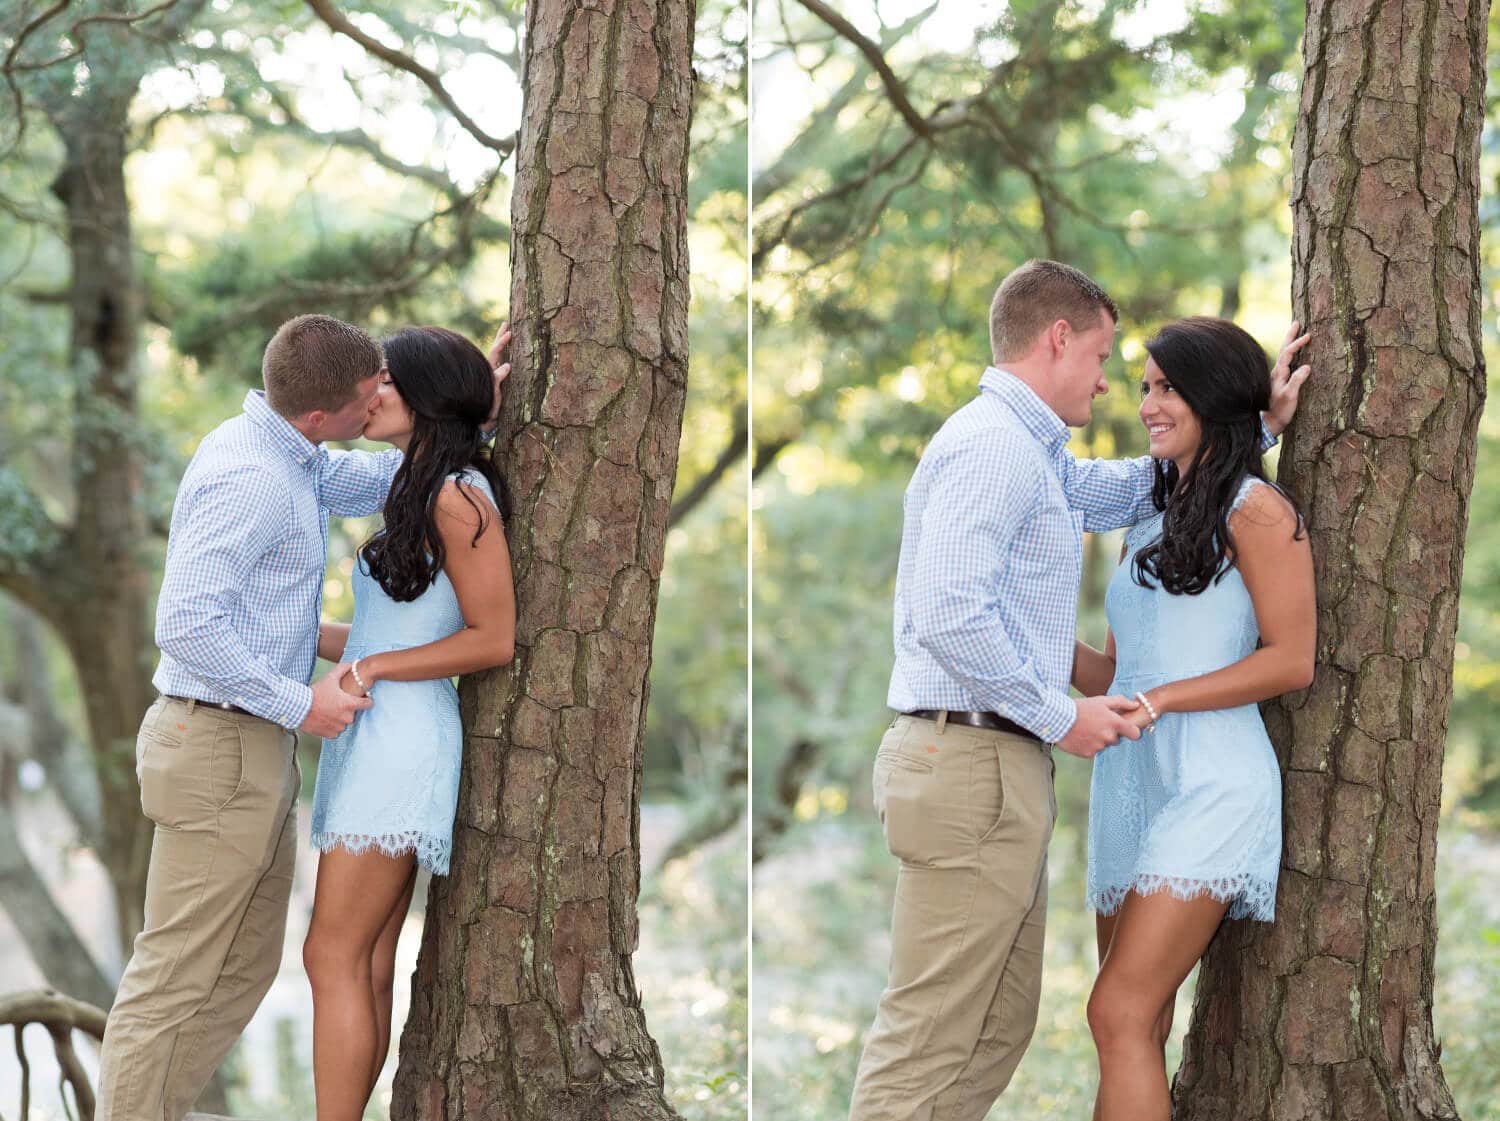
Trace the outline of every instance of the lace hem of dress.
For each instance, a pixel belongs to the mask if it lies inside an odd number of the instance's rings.
[[[312,846],[323,853],[339,847],[354,855],[358,855],[375,848],[387,856],[398,856],[413,852],[420,866],[435,875],[446,875],[449,867],[450,843],[448,839],[419,831],[404,831],[395,833],[376,835],[351,834],[339,832],[314,832],[311,837]]]
[[[1229,904],[1227,917],[1235,919],[1249,918],[1266,922],[1274,921],[1276,882],[1246,874],[1206,879],[1139,873],[1130,882],[1099,888],[1089,888],[1087,906],[1101,915],[1110,915],[1117,911],[1130,891],[1145,895],[1168,891],[1177,899],[1188,900],[1207,896]]]

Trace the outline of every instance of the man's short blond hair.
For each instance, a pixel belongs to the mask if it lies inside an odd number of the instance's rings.
[[[1117,305],[1099,285],[1078,269],[1052,260],[1034,259],[1026,262],[1008,275],[997,288],[990,308],[990,338],[994,362],[1000,363],[1019,359],[1028,351],[1039,335],[1059,319],[1066,320],[1075,331],[1087,331],[1098,325],[1099,311],[1105,311],[1117,323],[1119,316]]]
[[[384,364],[381,346],[361,329],[326,315],[310,314],[296,317],[282,324],[265,349],[262,370],[268,405],[279,415],[291,419],[316,410],[337,411],[353,400],[358,384],[376,375]]]

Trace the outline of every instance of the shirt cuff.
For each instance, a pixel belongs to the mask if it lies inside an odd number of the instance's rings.
[[[1023,723],[1045,743],[1055,744],[1065,737],[1077,721],[1077,705],[1065,692],[1048,693],[1043,699],[1041,706],[1033,712],[1028,712]]]
[[[481,444],[490,444],[496,437],[498,433],[498,423],[496,425],[482,429],[480,433]]]
[[[270,709],[259,715],[284,727],[294,731],[304,723],[312,707],[312,687],[284,677],[276,684]]]
[[[1260,450],[1263,454],[1278,443],[1278,437],[1272,435],[1265,421],[1263,414],[1260,420],[1261,441],[1260,444]]]

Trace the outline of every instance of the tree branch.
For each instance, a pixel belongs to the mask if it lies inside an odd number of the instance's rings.
[[[461,109],[443,85],[438,75],[403,53],[387,46],[361,30],[336,8],[332,0],[307,0],[308,5],[330,29],[351,38],[372,54],[393,66],[417,77],[466,131],[483,145],[502,155],[508,155],[514,150],[514,137],[501,139],[491,135]]]
[[[66,34],[75,40],[75,45],[72,49],[48,59],[31,63],[16,63],[14,59],[20,40],[8,54],[4,66],[7,72],[25,72],[42,70],[76,58],[84,53],[84,45],[77,37],[78,32],[83,26],[102,23],[118,25],[130,25],[159,14],[175,6],[180,0],[162,0],[162,2],[147,10],[137,13],[111,13],[91,15],[81,18],[70,25]],[[51,13],[44,13],[44,19],[68,6],[71,0],[61,0]]]
[[[914,134],[930,140],[934,134],[930,122],[915,109],[903,84],[890,67],[880,46],[865,36],[849,21],[821,0],[798,0],[804,7],[849,42],[862,54],[879,77],[892,104]]]
[[[691,485],[688,491],[672,505],[668,517],[667,525],[669,529],[676,525],[704,500],[721,478],[735,466],[743,462],[748,444],[748,427],[739,423],[731,435],[730,439],[711,467]],[[743,406],[736,409],[742,414]]]
[[[856,64],[853,73],[825,104],[818,109],[805,127],[778,155],[771,165],[755,175],[752,185],[752,198],[763,198],[788,184],[797,174],[797,163],[803,152],[814,143],[833,125],[837,118],[863,89],[870,73],[867,66]],[[919,26],[936,9],[938,0],[934,1],[894,27],[882,32],[880,46],[882,53],[895,45]],[[788,44],[795,48],[803,43]]]

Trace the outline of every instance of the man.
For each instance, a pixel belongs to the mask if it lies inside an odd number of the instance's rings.
[[[136,746],[143,810],[155,824],[145,903],[145,921],[110,1012],[101,1055],[97,1121],[180,1121],[258,1006],[279,969],[296,847],[296,730],[329,739],[374,702],[343,691],[341,664],[312,685],[330,516],[365,516],[381,510],[402,453],[329,452],[322,443],[362,434],[384,362],[379,345],[360,329],[325,316],[307,315],[285,322],[267,346],[263,361],[264,393],[248,392],[242,412],[205,437],[187,468],[174,503],[155,637],[162,655],[153,683],[162,695],[144,717]],[[496,411],[508,333],[503,326],[489,355],[496,372]]]
[[[1002,281],[991,305],[990,332],[995,365],[984,371],[978,397],[949,418],[927,447],[906,493],[894,613],[895,660],[887,701],[899,714],[879,746],[875,767],[875,800],[891,852],[901,860],[893,912],[890,974],[856,1076],[850,1121],[980,1121],[1008,1083],[1033,1032],[1039,1002],[1046,905],[1046,851],[1055,819],[1052,746],[1086,759],[1138,731],[1132,698],[1069,698],[1083,534],[1131,525],[1151,513],[1152,461],[1076,461],[1066,448],[1069,428],[1089,423],[1093,397],[1108,391],[1103,366],[1113,348],[1118,308],[1097,284],[1069,265],[1039,260],[1027,262]],[[1289,359],[1305,338],[1289,341],[1273,374],[1273,402],[1265,423],[1278,434],[1289,421],[1307,368],[1288,374]]]

